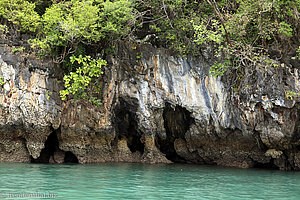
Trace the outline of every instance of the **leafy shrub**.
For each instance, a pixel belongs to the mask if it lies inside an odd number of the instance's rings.
[[[101,101],[94,96],[94,94],[98,94],[101,92],[99,86],[99,76],[103,73],[102,66],[107,64],[105,60],[99,59],[93,59],[89,56],[84,56],[80,55],[79,57],[71,56],[70,61],[73,65],[75,62],[81,66],[77,68],[75,72],[71,72],[65,75],[63,79],[64,81],[65,89],[60,91],[61,99],[66,101],[67,96],[71,96],[75,99],[82,99],[86,100],[95,105],[100,105]]]
[[[41,26],[40,17],[36,11],[35,13],[35,3],[32,3],[25,0],[0,0],[0,17],[2,17],[15,24],[18,25],[21,31],[30,31],[34,32],[35,31]]]
[[[93,0],[87,1],[72,0],[53,4],[53,5],[46,10],[42,17],[43,28],[39,34],[38,38],[31,40],[33,47],[39,47],[39,54],[45,54],[52,51],[54,53],[60,51],[56,48],[63,48],[60,61],[63,61],[66,56],[75,52],[80,43],[89,44],[96,43],[103,40],[113,40],[127,33],[129,28],[125,26],[127,22],[133,18],[132,11],[132,7],[129,1],[120,0],[112,2],[108,1]]]

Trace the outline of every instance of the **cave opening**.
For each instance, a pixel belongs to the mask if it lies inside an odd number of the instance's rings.
[[[78,159],[75,154],[74,155],[71,151],[67,151],[66,153],[65,151],[64,163],[78,163]]]
[[[128,147],[132,153],[139,151],[142,155],[144,152],[144,143],[142,143],[141,138],[142,134],[138,127],[137,118],[136,114],[137,108],[135,105],[137,105],[137,101],[136,103],[134,99],[132,99],[129,102],[124,100],[120,97],[119,103],[115,110],[114,115],[115,113],[115,119],[114,123],[115,123],[118,136],[119,139],[124,138],[126,138]]]
[[[252,168],[261,169],[268,169],[275,170],[279,170],[279,167],[274,164],[274,159],[271,159],[270,162],[266,163],[263,163],[255,161]]]
[[[36,159],[35,160],[32,156],[31,159],[31,163],[49,163],[50,158],[54,156],[54,152],[58,150],[59,148],[59,144],[57,136],[57,134],[54,130],[48,137],[46,141],[45,140],[45,145],[40,154],[40,156]]]
[[[168,103],[166,103],[163,113],[164,127],[166,131],[166,138],[157,137],[156,142],[157,147],[159,148],[161,152],[165,154],[167,158],[173,162],[180,163],[188,163],[185,159],[178,155],[175,149],[174,145],[174,141],[177,139],[185,139],[185,133],[189,130],[190,126],[194,123],[194,119],[191,117],[191,113],[187,110],[181,106],[177,105],[175,107]]]
[[[43,149],[42,149],[39,157],[35,159],[31,156],[31,163],[74,163],[78,163],[78,159],[77,158],[73,153],[69,151],[65,152],[59,149],[59,143],[56,130],[55,132],[54,130],[48,137],[46,141],[45,140],[45,145]],[[57,152],[61,152],[62,153],[61,158],[56,157],[55,155]],[[59,160],[56,159],[58,158]]]

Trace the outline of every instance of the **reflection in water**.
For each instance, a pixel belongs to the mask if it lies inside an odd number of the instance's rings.
[[[225,168],[207,166],[185,165],[151,165],[122,163],[124,164],[81,165],[61,165],[39,164],[0,164],[0,194],[15,193],[13,194],[26,193],[42,193],[47,192],[56,194],[58,199],[152,199],[300,199],[300,173],[294,172],[271,171],[265,170],[249,170]]]

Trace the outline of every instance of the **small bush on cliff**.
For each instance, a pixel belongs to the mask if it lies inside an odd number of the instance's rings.
[[[0,75],[0,86],[2,86],[6,83],[5,82],[3,75]]]
[[[95,105],[100,106],[101,102],[97,95],[99,95],[101,91],[99,76],[103,74],[102,67],[107,64],[105,60],[99,59],[94,59],[89,56],[83,56],[81,55],[77,57],[73,56],[70,57],[70,62],[73,64],[78,64],[79,66],[75,72],[71,72],[65,75],[63,79],[64,81],[65,89],[60,91],[61,99],[64,100],[69,96],[75,99],[83,99]]]
[[[13,23],[14,24],[18,25],[21,31],[31,31],[33,32],[37,30],[41,25],[40,17],[36,11],[35,13],[35,3],[32,3],[25,0],[0,0],[0,17],[4,18]]]

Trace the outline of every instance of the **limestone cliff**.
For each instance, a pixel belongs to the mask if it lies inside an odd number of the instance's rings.
[[[1,45],[0,52],[0,68],[4,83],[1,87],[0,103],[0,161],[25,162],[30,162],[30,156],[35,159],[38,158],[47,138],[52,132],[60,127],[60,114],[62,109],[58,94],[59,90],[56,77],[54,77],[55,66],[50,62],[46,63],[38,60],[37,58],[29,57],[19,54],[12,54],[10,48]],[[47,98],[51,95],[51,98]]]
[[[0,143],[0,162],[77,162],[82,163],[105,162],[130,162],[163,163],[177,162],[203,164],[209,164],[247,168],[256,167],[300,170],[299,98],[286,99],[286,91],[300,92],[299,71],[292,66],[279,65],[275,68],[258,67],[253,71],[248,71],[246,77],[242,79],[239,93],[233,93],[226,76],[221,78],[208,75],[209,66],[214,62],[209,49],[203,50],[203,56],[183,58],[174,56],[166,49],[156,49],[146,45],[136,48],[123,45],[116,56],[110,56],[103,80],[103,105],[100,109],[79,101],[61,102],[58,95],[60,87],[61,73],[57,67],[50,62],[40,61],[35,58],[10,53],[9,49],[4,47],[0,49],[0,67],[5,83],[1,88]]]

